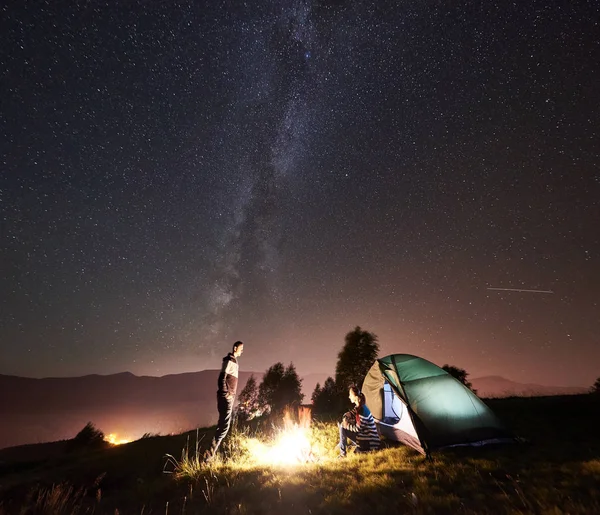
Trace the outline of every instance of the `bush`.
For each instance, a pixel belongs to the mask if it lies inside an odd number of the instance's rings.
[[[92,449],[104,448],[108,446],[108,443],[104,440],[105,436],[103,432],[95,427],[92,422],[88,422],[84,428],[71,440],[68,441],[67,450]]]

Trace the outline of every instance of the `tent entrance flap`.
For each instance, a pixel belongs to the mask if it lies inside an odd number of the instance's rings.
[[[398,397],[393,392],[389,383],[385,381],[383,389],[383,421],[387,424],[394,425],[400,421],[405,407]]]
[[[399,435],[402,435],[401,441],[410,441],[410,446],[421,448],[419,438],[409,413],[407,405],[396,395],[387,381],[385,381],[383,387],[383,419],[379,421],[382,434],[393,439],[398,439]],[[385,434],[390,432],[395,436],[389,436]]]

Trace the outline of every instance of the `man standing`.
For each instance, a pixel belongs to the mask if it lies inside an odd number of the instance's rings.
[[[239,367],[237,359],[243,352],[243,342],[237,340],[233,345],[232,352],[223,358],[222,368],[218,378],[217,405],[219,414],[219,418],[215,433],[210,448],[205,455],[205,461],[209,461],[213,459],[221,443],[227,434],[230,427],[235,396],[237,388]]]

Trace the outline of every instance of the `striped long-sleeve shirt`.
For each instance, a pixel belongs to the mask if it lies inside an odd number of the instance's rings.
[[[367,406],[363,404],[363,406],[353,408],[349,413],[350,416],[347,418],[348,430],[353,431],[357,433],[357,442],[361,450],[376,450],[380,448],[380,440],[373,416]]]

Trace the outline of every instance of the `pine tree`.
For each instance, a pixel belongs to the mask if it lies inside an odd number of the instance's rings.
[[[245,386],[238,397],[238,405],[237,412],[238,420],[242,422],[248,421],[257,416],[261,413],[258,399],[259,395],[257,382],[253,374],[248,379]]]
[[[318,383],[312,395],[313,407],[313,414],[337,414],[340,408],[340,393],[339,393],[334,380],[329,376],[324,383],[322,389]]]
[[[338,355],[338,359],[336,367],[335,382],[337,387],[341,394],[347,391],[351,385],[355,385],[361,388],[364,378],[375,361],[379,351],[379,346],[376,334],[364,331],[358,326],[352,331],[346,334],[344,346]]]
[[[258,401],[263,411],[278,412],[282,412],[286,406],[296,405],[301,403],[304,396],[301,392],[301,381],[292,362],[286,369],[282,363],[278,362],[269,368],[265,374],[259,388]]]

